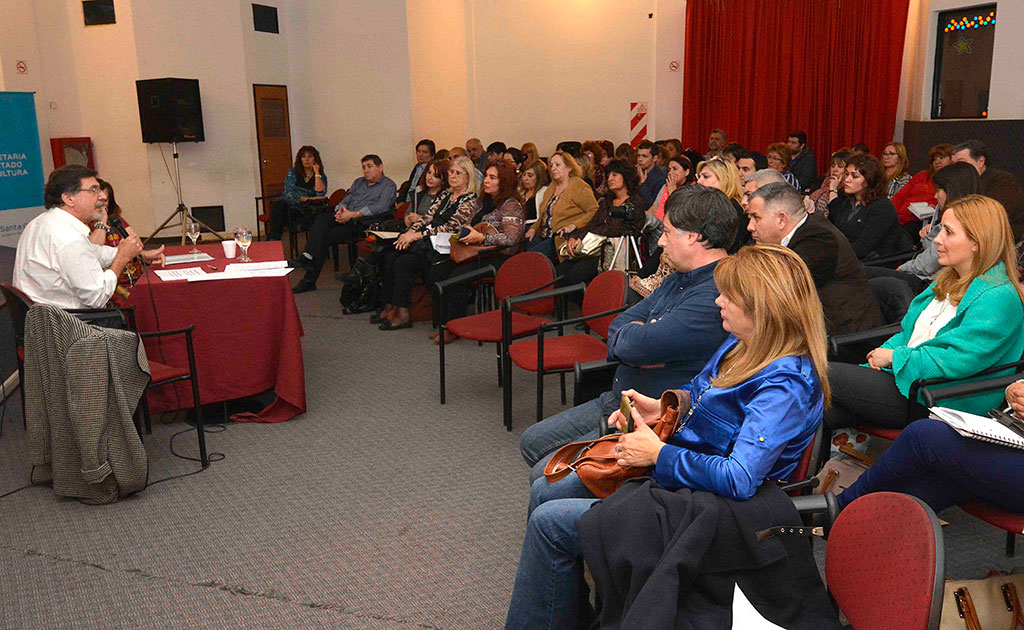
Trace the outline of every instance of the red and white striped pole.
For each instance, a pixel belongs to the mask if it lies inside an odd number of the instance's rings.
[[[631,147],[636,148],[638,144],[646,139],[647,127],[646,121],[647,109],[647,102],[630,102],[630,115],[631,119],[630,128]]]

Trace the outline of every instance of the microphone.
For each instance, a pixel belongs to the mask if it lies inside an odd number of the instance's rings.
[[[112,229],[123,238],[128,238],[128,233],[121,220],[119,217],[112,217],[108,219],[108,226]]]

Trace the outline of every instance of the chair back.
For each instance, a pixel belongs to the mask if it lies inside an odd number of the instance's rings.
[[[852,627],[862,630],[897,628],[910,630],[938,628],[943,596],[944,555],[942,533],[934,512],[917,498],[900,493],[881,492],[866,495],[850,503],[839,515],[831,529],[826,550],[825,573],[829,590]]]
[[[394,220],[403,220],[410,207],[410,202],[403,202],[398,204],[397,204],[394,215]]]
[[[627,284],[626,274],[617,270],[609,270],[598,275],[588,285],[584,295],[582,306],[583,317],[619,308],[625,305]],[[617,314],[613,314],[587,321],[587,326],[604,339],[607,339],[609,326]]]
[[[5,282],[0,282],[0,292],[3,296],[11,318],[15,335],[16,343],[20,346],[24,346],[24,339],[25,319],[29,310],[33,306],[33,301],[24,293],[9,283]]]
[[[343,188],[334,191],[329,197],[328,202],[331,208],[335,206],[343,200],[347,193],[347,190]]]
[[[546,256],[537,252],[524,252],[511,257],[499,268],[495,281],[494,291],[498,302],[502,302],[505,298],[522,294],[543,287],[549,288],[555,277],[554,267]],[[516,309],[536,315],[551,314],[554,310],[554,298],[545,298],[516,304]]]

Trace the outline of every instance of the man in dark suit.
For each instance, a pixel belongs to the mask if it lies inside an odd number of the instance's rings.
[[[869,287],[863,268],[843,234],[821,215],[807,213],[800,194],[788,184],[771,183],[760,187],[750,195],[747,210],[749,221],[748,228],[755,241],[760,244],[778,244],[788,247],[798,254],[808,267],[816,285],[823,308],[828,335],[872,329],[882,324],[881,313]]]
[[[1024,230],[1024,195],[1015,177],[1010,173],[992,168],[986,145],[978,140],[969,140],[955,146],[952,161],[963,161],[972,164],[979,173],[982,194],[1000,202],[1006,210],[1015,241],[1020,241]]]
[[[412,202],[421,178],[427,166],[434,157],[436,152],[435,143],[431,140],[425,139],[418,142],[415,148],[416,154],[416,163],[413,168],[407,181],[402,184],[399,188],[397,196],[396,203],[408,202]]]

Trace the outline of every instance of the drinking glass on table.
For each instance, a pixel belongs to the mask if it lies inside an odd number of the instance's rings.
[[[244,227],[236,229],[235,236],[235,240],[238,245],[242,249],[242,253],[238,260],[241,262],[250,262],[250,259],[247,255],[247,251],[252,241],[252,233],[250,229]]]
[[[195,254],[200,253],[196,246],[200,233],[200,224],[191,219],[187,219],[186,232],[188,238],[192,241],[193,247],[190,253]]]

